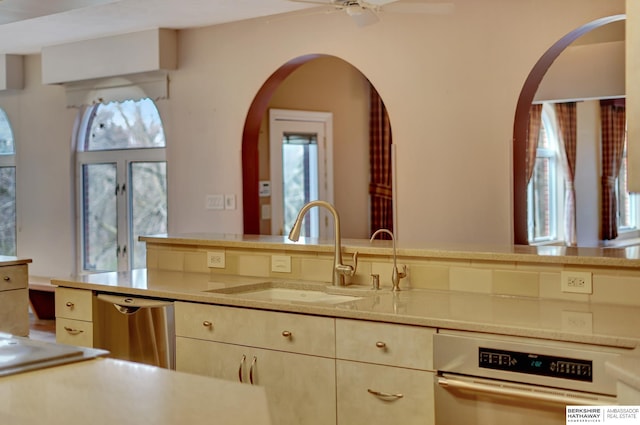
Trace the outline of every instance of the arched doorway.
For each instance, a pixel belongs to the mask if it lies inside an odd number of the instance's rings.
[[[549,68],[556,59],[570,44],[583,35],[595,29],[611,23],[626,19],[626,15],[616,15],[598,19],[573,30],[555,43],[541,56],[530,72],[523,86],[517,103],[514,121],[513,152],[513,210],[514,244],[523,245],[528,245],[527,230],[527,184],[525,172],[526,164],[526,144],[530,107],[541,81]]]

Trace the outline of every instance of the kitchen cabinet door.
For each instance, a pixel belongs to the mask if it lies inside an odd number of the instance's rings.
[[[335,359],[256,348],[232,344],[214,342],[178,337],[176,345],[176,370],[230,380],[251,385],[259,385],[265,387],[271,415],[274,424],[336,425],[336,404]]]

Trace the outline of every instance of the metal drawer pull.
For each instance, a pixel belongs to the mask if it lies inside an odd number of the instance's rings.
[[[377,341],[379,342],[376,342],[376,347],[381,348],[386,348],[386,343],[381,341]]]
[[[204,320],[206,321],[203,321],[202,325],[205,327],[212,327],[212,322],[208,321]]]
[[[7,282],[11,280],[10,276],[4,276],[3,279],[4,281],[8,281]]]
[[[292,335],[293,334],[289,331],[285,330],[282,332],[282,336],[286,338],[290,338]]]
[[[84,330],[75,329],[65,326],[64,329],[71,335],[78,335],[84,332]]]
[[[396,400],[404,397],[404,395],[400,393],[396,394],[392,394],[373,390],[371,389],[366,390],[371,394],[378,397],[388,399]]]
[[[238,371],[238,376],[240,384],[241,383],[243,383],[242,373],[245,360],[246,360],[246,355],[243,354]]]
[[[254,367],[255,366],[257,361],[257,357],[255,356],[253,356],[253,357],[250,368],[249,376],[251,385],[254,385],[253,375]]]
[[[74,306],[74,303],[73,303],[69,301],[65,303],[66,307],[71,308],[75,307]]]

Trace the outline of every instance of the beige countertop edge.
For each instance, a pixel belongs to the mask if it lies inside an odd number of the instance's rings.
[[[0,404],[0,416],[4,423],[31,425],[46,423],[50,425],[77,425],[90,423],[94,425],[136,425],[142,422],[158,425],[172,425],[178,423],[197,425],[210,424],[213,417],[219,423],[245,425],[266,425],[270,423],[266,394],[263,388],[169,370],[120,360],[99,358],[2,377],[0,395],[5,402]]]
[[[447,259],[481,260],[580,265],[630,267],[640,267],[640,255],[636,251],[623,248],[579,248],[556,246],[524,246],[492,247],[465,245],[445,247],[430,247],[397,242],[397,255],[407,257]],[[333,241],[326,241],[301,238],[300,242],[295,243],[282,236],[230,235],[217,235],[195,234],[178,236],[141,236],[140,240],[149,243],[164,245],[211,246],[234,248],[268,249],[298,252],[308,251],[321,252],[333,252],[334,246]],[[371,243],[367,240],[357,239],[342,239],[343,253],[351,254],[357,250],[360,254],[379,255],[390,255],[392,251],[391,242],[378,240]]]
[[[607,362],[605,366],[607,371],[618,380],[633,388],[640,390],[640,357],[624,356],[611,362]]]
[[[458,320],[422,315],[410,315],[399,313],[380,312],[363,310],[353,310],[329,305],[292,303],[243,299],[234,295],[205,293],[201,291],[189,292],[179,288],[174,289],[152,289],[107,285],[58,279],[53,279],[52,284],[56,286],[107,292],[135,296],[150,297],[178,301],[193,302],[305,314],[339,318],[364,320],[438,328],[544,339],[634,349],[640,342],[638,338],[600,334],[594,334],[574,333],[566,331],[523,326],[476,322],[468,320]],[[388,291],[389,297],[392,292]]]
[[[23,258],[8,256],[4,256],[0,255],[0,266],[4,266],[19,265],[32,263],[32,259],[27,258]]]

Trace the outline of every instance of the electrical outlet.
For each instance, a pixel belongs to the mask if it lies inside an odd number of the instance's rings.
[[[593,323],[592,312],[561,311],[561,322],[562,330],[567,331],[588,333],[592,333],[593,329]]]
[[[561,271],[561,292],[575,293],[592,294],[592,277],[591,272],[565,271]]]
[[[287,255],[271,255],[271,271],[274,272],[291,273],[291,256]]]
[[[210,268],[225,268],[225,251],[208,251],[207,254],[207,266]]]

